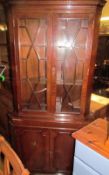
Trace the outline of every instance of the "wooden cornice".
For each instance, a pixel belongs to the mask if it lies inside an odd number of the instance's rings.
[[[103,5],[107,2],[104,0],[0,0],[2,2],[8,5],[9,4],[13,5],[17,4],[22,5],[28,5],[26,4],[31,5],[66,5],[70,4],[72,6],[81,4],[79,5],[87,5],[85,6],[89,5],[94,6],[100,5],[98,6],[105,6]]]

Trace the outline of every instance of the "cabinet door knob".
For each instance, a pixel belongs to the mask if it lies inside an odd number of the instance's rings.
[[[32,145],[33,147],[36,146],[36,145],[37,144],[35,140],[33,143],[32,141]]]
[[[72,133],[67,134],[71,137],[72,135]]]
[[[52,68],[52,76],[55,76],[56,72],[56,67],[54,65]]]

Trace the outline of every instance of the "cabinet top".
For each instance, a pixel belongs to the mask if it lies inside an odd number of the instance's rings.
[[[73,137],[78,140],[84,144],[97,152],[105,157],[109,159],[109,121],[108,121],[104,119],[98,119],[96,120],[87,126],[72,134]]]
[[[9,4],[23,4],[21,5],[25,4],[23,5],[27,4],[25,5],[30,4],[34,4],[39,5],[44,4],[48,5],[46,4],[50,5],[48,4],[55,5],[69,5],[67,4],[74,5],[99,5],[103,6],[104,5],[106,1],[104,0],[0,0],[4,3]]]

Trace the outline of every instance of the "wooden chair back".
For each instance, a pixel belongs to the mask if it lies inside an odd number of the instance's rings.
[[[24,167],[21,161],[17,155],[8,143],[3,136],[0,136],[0,148],[1,162],[2,166],[1,164],[0,175],[29,175],[29,171],[26,169]]]

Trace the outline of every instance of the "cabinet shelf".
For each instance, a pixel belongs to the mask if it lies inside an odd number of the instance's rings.
[[[31,47],[32,45],[32,44],[20,44],[20,47]],[[47,48],[47,44],[43,45],[35,45],[35,47],[33,43],[33,46],[33,47],[37,48],[38,47],[43,47]]]

